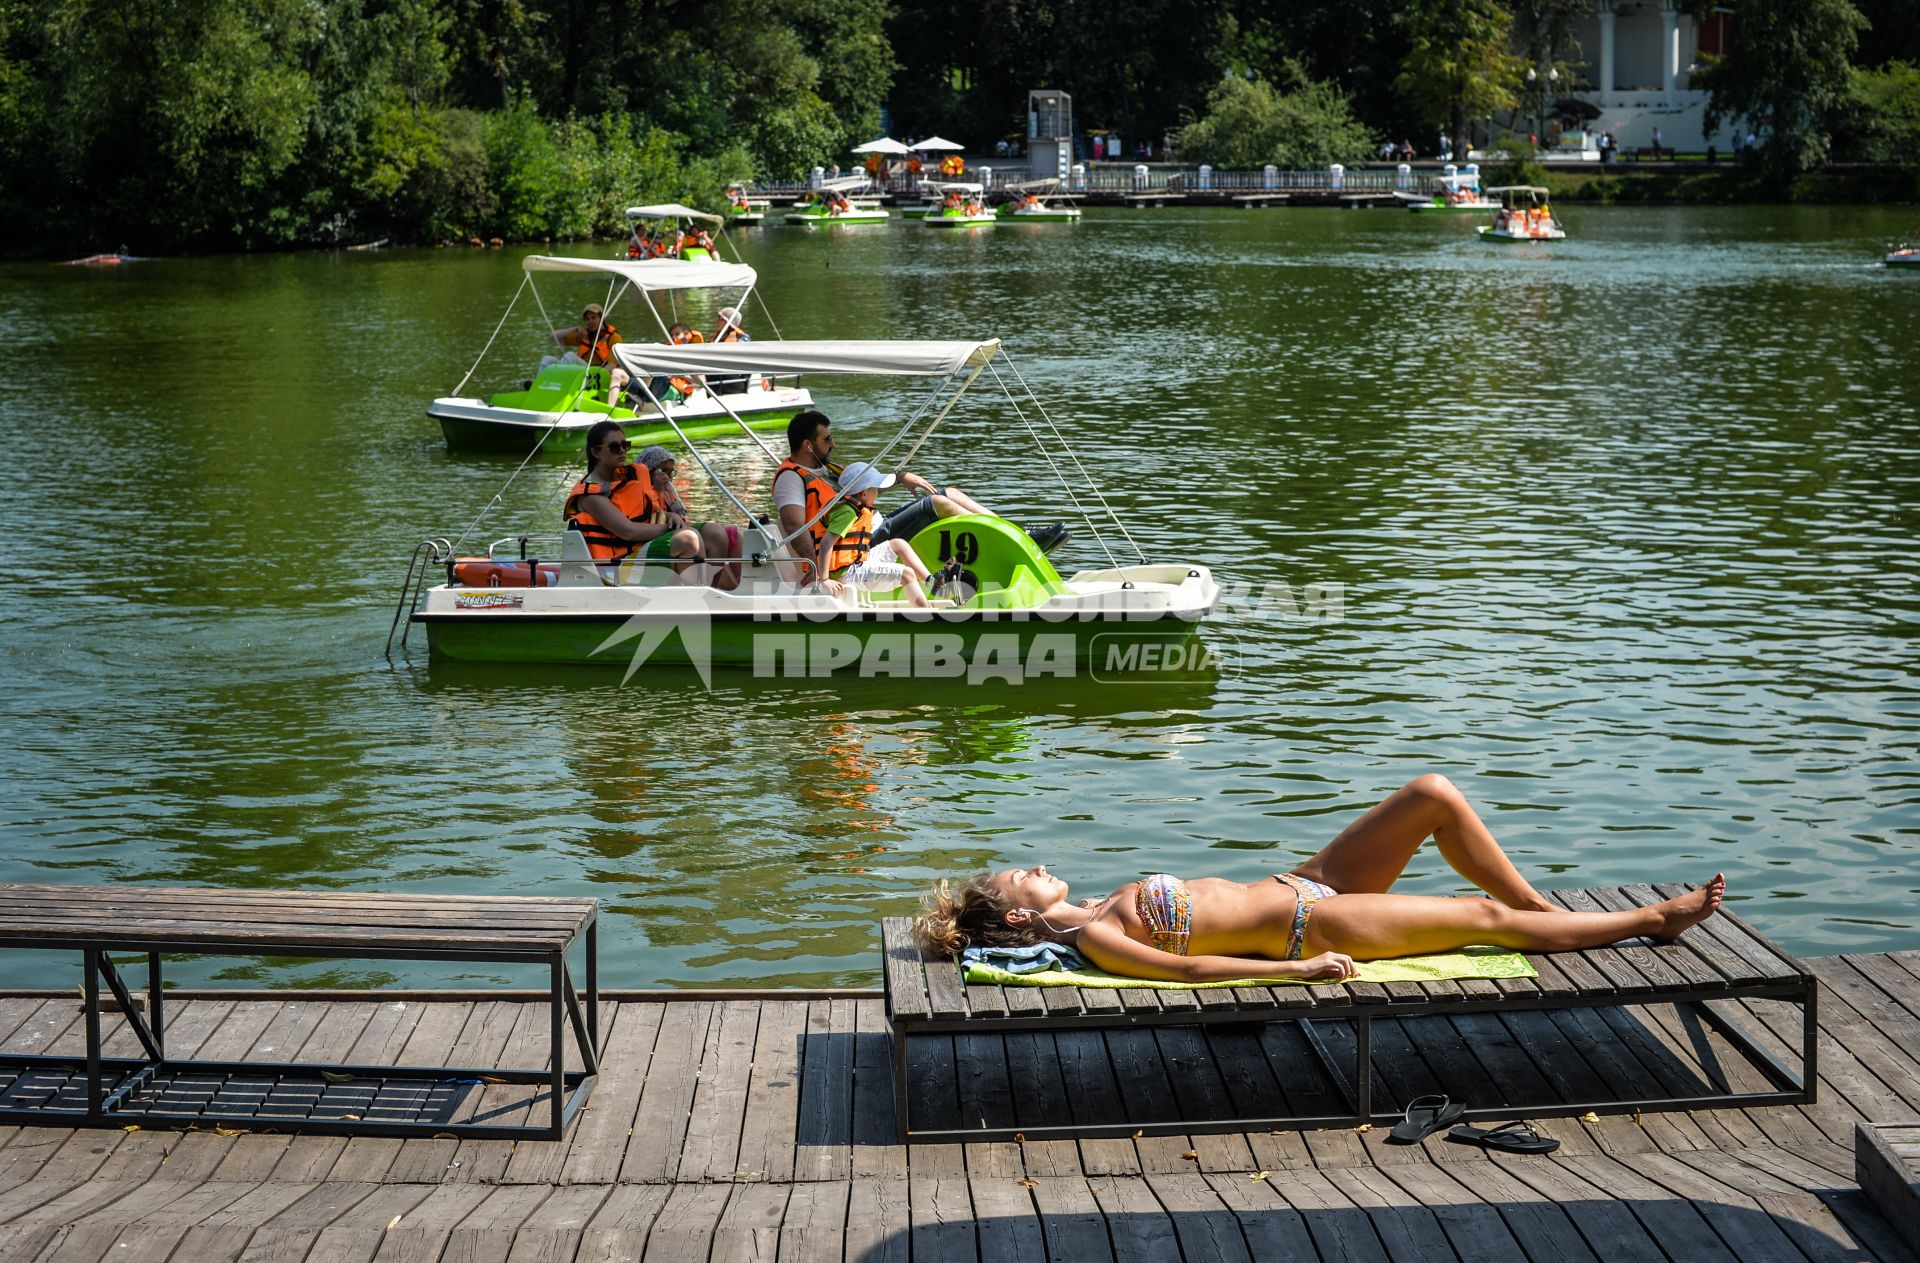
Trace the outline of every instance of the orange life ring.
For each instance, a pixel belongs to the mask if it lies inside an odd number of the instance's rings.
[[[488,558],[458,558],[452,566],[452,579],[454,583],[471,588],[522,588],[530,586],[528,564],[523,562],[498,562]],[[537,566],[539,586],[555,586],[558,582],[558,565],[541,563]]]

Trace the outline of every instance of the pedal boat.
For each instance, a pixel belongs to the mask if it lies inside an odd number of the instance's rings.
[[[1002,204],[996,212],[1003,223],[1076,223],[1082,218],[1082,212],[1077,206],[1056,204],[1055,198],[1070,196],[1056,192],[1061,182],[1056,177],[1008,186],[1008,191],[1014,194],[1014,200]]]
[[[1508,243],[1565,240],[1566,234],[1548,204],[1548,190],[1537,186],[1504,186],[1485,190],[1489,196],[1500,195],[1500,211],[1493,225],[1477,227],[1477,232],[1483,239]]]
[[[627,252],[620,257],[634,259],[645,257],[676,257],[684,261],[719,261],[718,254],[697,246],[685,246],[675,255],[640,256],[633,252],[641,234],[641,225],[649,221],[672,223],[675,231],[683,237],[691,234],[697,225],[709,225],[718,232],[727,221],[725,217],[700,211],[678,204],[658,204],[629,207],[624,212],[630,231]]]
[[[929,199],[924,206],[917,208],[916,216],[925,227],[963,229],[992,226],[997,219],[981,200],[985,192],[979,183],[944,182],[927,185]],[[958,205],[947,205],[947,196],[957,196],[960,200]]]
[[[1500,210],[1503,203],[1481,191],[1478,173],[1458,173],[1438,178],[1439,191],[1426,195],[1396,190],[1395,195],[1409,211],[1432,213],[1492,213]]]
[[[527,453],[537,447],[549,455],[582,451],[586,432],[597,420],[620,420],[635,445],[672,441],[678,433],[704,437],[737,432],[742,419],[753,429],[783,427],[794,414],[813,405],[810,393],[791,378],[751,376],[746,391],[722,396],[703,389],[680,401],[654,400],[631,388],[615,399],[609,367],[588,366],[570,354],[540,368],[521,388],[478,398],[461,393],[481,363],[477,361],[454,392],[431,402],[427,414],[439,422],[449,450]],[[610,260],[534,255],[523,260],[523,290],[534,288],[535,274],[556,273],[604,277],[608,285],[601,303],[610,320],[619,308],[619,299],[631,293],[665,343],[668,324],[653,296],[710,291],[739,291],[732,305],[744,307],[758,276],[746,264],[704,260]]]
[[[873,202],[854,196],[854,189],[866,189],[867,182],[864,176],[851,176],[825,182],[818,191],[811,192],[795,203],[785,217],[788,224],[814,226],[883,223],[890,219],[890,213]],[[848,200],[848,209],[838,212],[833,211],[826,197],[830,193],[838,193]]]
[[[740,226],[751,226],[761,224],[764,220],[766,211],[770,203],[767,198],[752,195],[744,185],[733,185],[727,190],[728,206],[726,217],[728,223]]]
[[[445,541],[427,541],[416,552],[394,621],[423,627],[432,656],[464,661],[602,664],[626,669],[627,679],[692,665],[711,684],[711,666],[746,667],[762,677],[815,679],[835,674],[1023,679],[1043,675],[1130,675],[1196,660],[1195,629],[1213,612],[1221,593],[1208,568],[1187,562],[1150,563],[1116,521],[1083,523],[1111,564],[1062,576],[1032,538],[1003,518],[976,515],[937,520],[909,542],[931,571],[957,560],[962,575],[928,610],[912,607],[901,591],[824,593],[806,583],[790,541],[833,508],[836,498],[790,535],[721,481],[691,441],[687,450],[739,513],[741,581],[734,590],[682,584],[659,562],[594,560],[577,532],[516,535],[496,540],[485,557],[463,558]],[[998,340],[941,342],[825,341],[673,346],[622,344],[615,353],[636,380],[662,374],[856,374],[928,378],[926,397],[874,459],[881,467],[919,451],[1002,348]],[[1018,399],[1007,384],[1013,373],[994,378],[1022,407],[1037,407],[1023,384]],[[1112,548],[1123,540],[1139,560],[1123,565]]]
[[[1895,246],[1884,258],[1883,262],[1886,267],[1920,267],[1920,244],[1902,243]]]

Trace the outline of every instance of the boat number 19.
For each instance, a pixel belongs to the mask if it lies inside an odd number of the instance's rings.
[[[970,532],[960,532],[956,538],[949,530],[940,531],[939,558],[942,562],[957,560],[963,565],[971,565],[977,561],[980,553],[979,537]]]

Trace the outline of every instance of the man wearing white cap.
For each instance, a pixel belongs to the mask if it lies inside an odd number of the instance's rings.
[[[743,331],[741,314],[736,307],[729,306],[718,309],[719,325],[709,341],[713,343],[738,342],[750,342],[752,338]],[[709,379],[709,386],[714,394],[725,395],[744,393],[749,389],[749,377],[745,375],[714,376]]]
[[[903,587],[910,603],[923,609],[930,604],[922,585],[930,579],[929,570],[902,538],[875,543],[871,540],[875,523],[874,504],[879,491],[895,483],[895,475],[884,474],[868,462],[854,462],[843,469],[838,482],[843,499],[829,510],[825,518],[826,532],[820,543],[819,555],[825,557],[824,569],[829,578],[846,587],[875,592]]]

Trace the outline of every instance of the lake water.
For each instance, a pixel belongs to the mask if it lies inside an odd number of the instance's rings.
[[[1389,212],[1092,211],[1082,225],[949,236],[907,224],[823,233],[769,226],[740,238],[785,337],[1000,337],[1150,557],[1205,562],[1241,594],[1204,633],[1222,669],[1190,684],[714,680],[591,669],[468,668],[381,656],[408,551],[425,536],[459,534],[513,471],[515,459],[449,454],[423,407],[462,378],[519,281],[519,249],[156,260],[111,271],[32,265],[0,267],[0,324],[15,364],[0,385],[0,666],[0,879],[596,895],[605,902],[602,978],[607,986],[877,984],[877,917],[909,911],[930,875],[1045,860],[1091,894],[1151,871],[1250,877],[1288,867],[1388,790],[1426,770],[1454,777],[1541,885],[1697,880],[1724,868],[1739,912],[1800,954],[1920,948],[1920,513],[1920,280],[1877,265],[1912,213],[1885,208],[1569,208],[1565,244],[1505,249],[1474,240],[1470,223]],[[1070,516],[1058,481],[990,390],[979,392],[915,465],[1024,523]],[[312,984],[458,983],[496,970],[359,963],[193,961],[172,977]],[[815,380],[846,459],[874,451],[918,392],[896,383]],[[555,528],[555,497],[575,471],[549,461],[518,477],[475,538]],[[528,375],[541,327],[523,304],[474,383],[491,390]],[[767,462],[745,438],[711,445],[717,467],[764,488]],[[53,986],[77,975],[64,957],[10,957],[7,982]],[[1316,585],[1342,585],[1340,618],[1285,617]],[[1422,854],[1401,889],[1462,890],[1436,855]],[[592,283],[553,279],[550,307],[571,316]],[[1058,556],[1063,570],[1104,563],[1084,533]],[[694,509],[722,507],[696,479]]]

